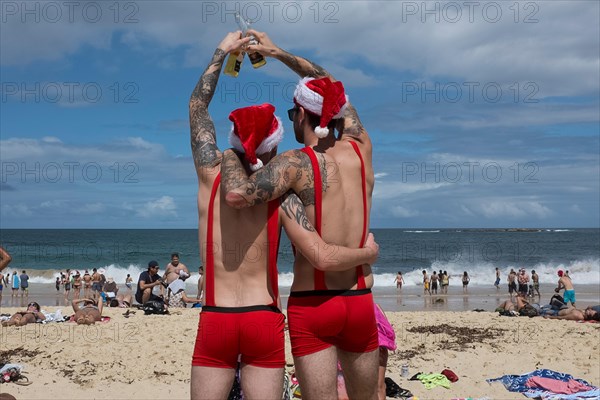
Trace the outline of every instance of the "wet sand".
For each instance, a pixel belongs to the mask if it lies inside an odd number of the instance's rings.
[[[435,295],[423,294],[423,288],[416,286],[404,286],[400,291],[394,287],[373,287],[374,300],[380,304],[385,311],[469,311],[477,309],[492,311],[501,303],[510,298],[506,285],[497,290],[495,287],[474,286],[468,287],[468,293],[463,293],[462,286],[450,286],[447,295],[439,294]],[[10,291],[5,289],[0,307],[23,307],[31,300],[43,305],[56,307],[63,306],[70,306],[70,301],[73,297],[73,291],[67,301],[62,291],[58,293],[53,284],[30,284],[29,297],[11,297]],[[600,305],[600,285],[576,285],[577,308],[584,308],[589,305]],[[542,297],[535,296],[532,302],[542,304],[548,304],[551,297],[554,293],[554,285],[542,285],[540,289]],[[283,307],[287,307],[287,300],[290,287],[280,287]],[[188,285],[186,292],[191,298],[196,296],[196,285]],[[129,293],[128,289],[123,285],[119,285],[119,293]]]

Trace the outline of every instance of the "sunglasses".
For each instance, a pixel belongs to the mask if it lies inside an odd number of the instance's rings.
[[[295,116],[298,110],[298,107],[293,107],[287,111],[289,120],[293,122]]]
[[[27,307],[36,307],[36,310],[39,306],[38,307],[37,303],[29,303]]]

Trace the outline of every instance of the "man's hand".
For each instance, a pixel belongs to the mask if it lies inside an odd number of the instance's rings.
[[[376,261],[378,257],[379,251],[379,246],[375,241],[373,233],[369,233],[365,243],[364,247],[368,249],[373,253],[371,258],[369,259],[368,263],[369,265],[373,265]]]
[[[276,53],[280,50],[272,41],[265,32],[261,32],[251,29],[250,28],[247,32],[255,37],[259,43],[254,45],[248,45],[248,53],[258,52],[264,56],[271,57],[275,57]]]
[[[241,31],[234,31],[236,32],[231,32],[226,35],[219,45],[218,48],[222,49],[225,53],[233,52],[241,49],[250,41],[250,37],[242,38],[242,34]]]

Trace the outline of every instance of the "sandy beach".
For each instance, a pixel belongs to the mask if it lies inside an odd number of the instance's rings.
[[[111,317],[111,321],[90,326],[78,326],[72,323],[53,323],[1,328],[1,361],[26,365],[25,373],[34,384],[27,386],[18,386],[12,383],[0,385],[0,391],[10,393],[18,399],[189,399],[190,366],[198,319],[198,309],[182,309],[163,316],[147,316],[140,310],[128,318],[123,316],[124,310],[106,308],[104,314]],[[541,367],[567,373],[596,385],[600,385],[600,324],[518,317],[502,317],[492,312],[431,311],[427,312],[386,312],[397,334],[398,349],[389,359],[386,375],[421,399],[449,399],[459,397],[488,397],[494,399],[522,399],[522,395],[509,392],[499,383],[488,384],[485,380],[507,374],[524,374]],[[460,379],[449,389],[438,387],[428,391],[419,381],[409,381],[400,376],[401,364],[408,364],[410,376],[418,372],[438,373],[447,368],[455,372]],[[293,361],[286,336],[287,372],[293,371]],[[3,307],[2,313],[13,313],[21,308]],[[58,307],[44,307],[45,311],[54,312]]]

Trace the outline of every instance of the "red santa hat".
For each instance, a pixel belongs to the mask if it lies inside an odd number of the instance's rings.
[[[283,137],[283,127],[280,119],[274,115],[275,107],[270,104],[266,103],[261,105],[245,107],[234,110],[230,113],[229,118],[233,123],[229,138],[231,146],[237,150],[244,153],[252,171],[256,171],[263,166],[262,161],[256,156],[269,152],[279,144]]]
[[[294,93],[294,102],[313,114],[321,117],[319,126],[315,128],[315,133],[317,137],[322,138],[326,137],[329,132],[327,126],[331,120],[340,118],[344,115],[348,101],[342,82],[332,82],[328,77],[317,79],[305,77],[298,84]]]

